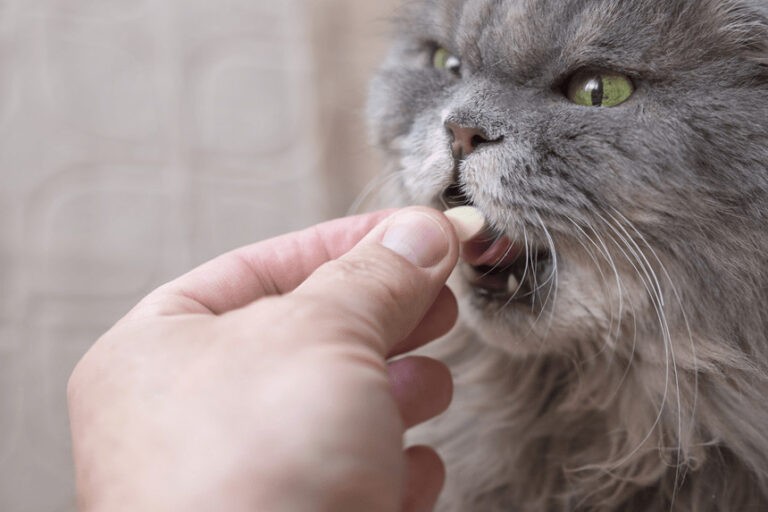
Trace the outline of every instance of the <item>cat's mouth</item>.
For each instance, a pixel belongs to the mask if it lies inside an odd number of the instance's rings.
[[[461,272],[477,296],[487,300],[500,301],[506,304],[518,303],[534,306],[541,305],[546,302],[552,289],[554,278],[554,255],[547,249],[534,247],[533,244],[515,242],[503,234],[490,230],[479,237],[463,246]],[[446,208],[461,206],[472,205],[461,185],[453,184],[444,191],[440,200]]]
[[[478,296],[488,299],[522,303],[534,306],[542,303],[542,296],[547,294],[553,280],[553,256],[548,250],[528,247],[524,244],[514,242],[505,236],[489,233],[464,245],[462,255],[464,263],[461,270],[464,277]]]

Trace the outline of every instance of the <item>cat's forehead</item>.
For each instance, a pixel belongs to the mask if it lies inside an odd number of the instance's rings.
[[[550,35],[549,30],[541,34],[542,29],[551,28],[562,34],[563,30],[581,32],[583,37],[598,28],[602,31],[610,30],[612,22],[620,21],[625,24],[632,21],[639,21],[649,14],[654,15],[651,5],[655,3],[666,8],[659,10],[674,14],[670,8],[670,0],[651,2],[647,1],[630,2],[611,0],[416,0],[407,7],[411,28],[418,31],[427,30],[446,33],[448,37],[477,39],[492,35],[504,35],[508,39],[518,39],[521,43],[523,35],[532,42]]]
[[[479,66],[491,63],[497,68],[539,73],[544,66],[576,67],[583,65],[593,65],[659,68],[681,68],[707,59],[728,58],[747,52],[758,54],[767,49],[768,31],[768,2],[752,0],[418,0],[410,3],[407,25],[412,33],[440,44],[457,53],[469,64]]]

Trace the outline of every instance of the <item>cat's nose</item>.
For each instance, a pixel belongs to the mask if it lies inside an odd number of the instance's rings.
[[[464,126],[452,121],[445,121],[445,127],[452,139],[451,146],[453,155],[456,160],[460,160],[467,157],[482,145],[496,143],[501,141],[503,137],[492,139],[488,135],[483,129],[469,126]]]

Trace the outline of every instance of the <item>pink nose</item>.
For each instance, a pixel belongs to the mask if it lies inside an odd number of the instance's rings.
[[[500,142],[502,137],[491,141],[485,131],[479,128],[463,126],[451,121],[446,121],[445,125],[446,129],[452,138],[451,148],[455,159],[460,160],[467,157],[482,145],[491,143]]]

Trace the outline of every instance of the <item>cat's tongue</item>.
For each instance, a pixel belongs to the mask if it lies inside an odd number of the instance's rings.
[[[517,261],[524,251],[522,247],[513,243],[509,238],[503,236],[495,239],[482,238],[476,239],[464,244],[463,248],[462,257],[465,262],[474,267],[486,266],[501,267],[501,268],[510,266]]]

